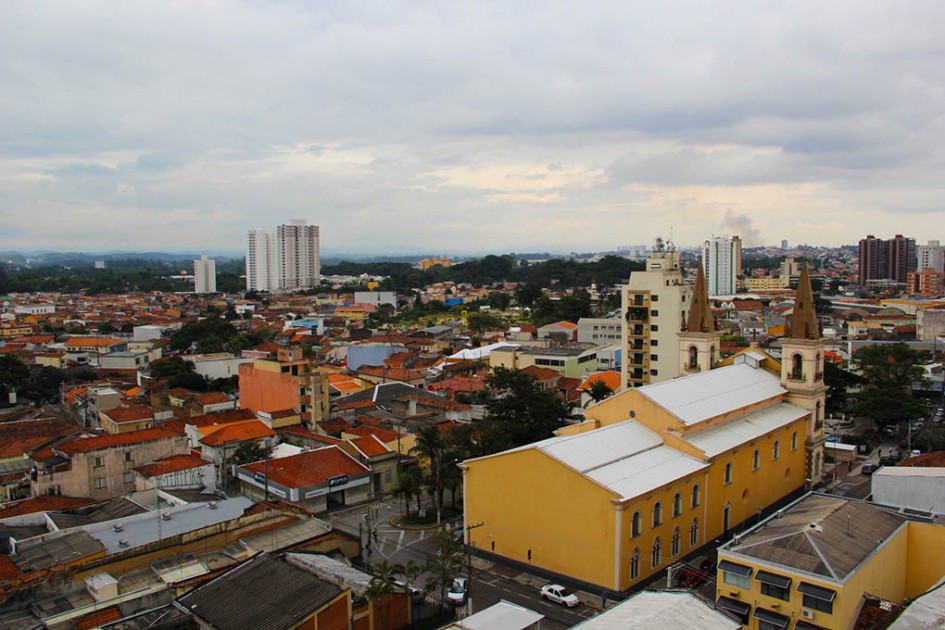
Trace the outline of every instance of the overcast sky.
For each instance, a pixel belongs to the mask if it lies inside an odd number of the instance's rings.
[[[711,235],[739,233],[751,244],[846,244],[870,234],[944,240],[945,134],[945,2],[933,1],[696,2],[464,2],[159,1],[53,2],[0,1],[0,249],[241,251],[247,230],[303,218],[322,227],[322,250],[366,253],[419,252],[598,251],[671,237],[681,245],[695,245]]]

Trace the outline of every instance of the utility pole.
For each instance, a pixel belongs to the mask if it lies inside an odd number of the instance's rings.
[[[467,547],[467,561],[468,577],[471,584],[472,578],[472,553],[470,548],[472,547],[471,534],[472,530],[484,526],[483,521],[475,524],[466,525],[465,529],[466,531]]]

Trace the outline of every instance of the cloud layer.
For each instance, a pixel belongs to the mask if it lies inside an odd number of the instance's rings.
[[[241,250],[247,229],[303,218],[322,226],[324,249],[353,252],[437,252],[607,249],[670,235],[685,245],[741,229],[746,242],[836,244],[854,242],[867,233],[940,238],[945,126],[944,4],[938,3],[846,2],[617,3],[269,2],[62,2],[55,5],[13,0],[0,7],[0,243],[0,248]]]

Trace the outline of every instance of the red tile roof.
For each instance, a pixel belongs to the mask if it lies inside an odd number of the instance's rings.
[[[547,381],[560,379],[563,375],[551,369],[533,365],[520,370],[524,373],[532,375],[539,381]]]
[[[27,514],[81,507],[95,503],[97,499],[78,497],[42,495],[20,501],[0,510],[0,519]]]
[[[339,444],[343,442],[343,440],[326,435],[315,433],[307,430],[300,426],[297,425],[278,430],[279,435],[290,435],[300,437],[310,441],[314,441],[326,444]]]
[[[157,460],[150,464],[132,469],[139,472],[146,477],[153,477],[179,471],[202,467],[210,463],[200,458],[189,454],[174,455]]]
[[[353,444],[363,453],[368,457],[374,457],[394,452],[389,448],[375,436],[370,436],[360,437],[348,440]]]
[[[398,434],[394,431],[392,431],[378,427],[367,425],[359,425],[359,426],[346,430],[345,432],[356,436],[363,437],[370,435],[377,436],[382,442],[391,443],[397,440]]]
[[[149,407],[141,405],[127,405],[100,412],[100,415],[106,416],[114,422],[118,423],[131,422],[153,419],[154,415],[154,411]]]
[[[91,452],[121,446],[126,446],[151,441],[171,439],[179,437],[176,433],[163,428],[151,428],[142,430],[124,433],[84,438],[76,438],[59,445],[55,449],[67,455]]]
[[[258,420],[251,420],[247,421],[223,424],[216,428],[210,427],[211,431],[198,441],[206,445],[212,446],[257,440],[275,435],[274,431]]]
[[[268,474],[269,480],[289,488],[304,488],[327,482],[330,478],[341,475],[358,475],[369,471],[369,469],[344,452],[337,446],[326,446],[326,447],[300,453],[293,456],[245,465],[243,469],[251,473]]]
[[[74,624],[75,630],[90,630],[100,627],[105,624],[120,620],[123,616],[116,604],[103,609],[93,611],[74,620]]]
[[[342,410],[362,409],[375,406],[374,402],[370,400],[359,400],[361,401],[348,402],[342,401],[337,404],[337,409]]]
[[[231,402],[231,399],[222,392],[211,392],[197,397],[198,402],[204,405],[218,404],[223,403]]]

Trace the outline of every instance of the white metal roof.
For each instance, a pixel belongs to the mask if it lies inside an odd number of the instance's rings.
[[[499,602],[464,619],[448,627],[467,630],[522,630],[534,627],[545,617],[541,614],[501,599]]]
[[[886,466],[881,468],[873,474],[877,476],[902,477],[945,477],[945,468],[939,467],[922,467],[914,466],[890,467]]]
[[[644,591],[588,620],[575,626],[574,630],[610,630],[617,628],[624,630],[663,628],[690,628],[704,630],[733,630],[741,628],[741,624],[716,610],[690,593],[680,592],[664,592]]]
[[[790,403],[781,403],[727,422],[720,426],[686,437],[686,441],[704,452],[708,457],[712,457],[763,436],[808,415],[809,411]]]
[[[488,345],[469,349],[464,349],[450,356],[449,359],[478,360],[488,358],[493,350],[497,350],[505,348],[514,348],[521,347],[520,344],[505,342],[499,342]]]
[[[679,418],[687,426],[766,400],[787,392],[780,386],[780,377],[761,367],[754,367],[746,363],[714,369],[689,376],[641,387],[637,391]]]
[[[618,494],[623,499],[630,499],[707,468],[708,465],[669,446],[663,445],[637,453],[615,462],[591,470],[584,473],[590,478]]]
[[[654,448],[663,444],[663,440],[658,434],[635,421],[626,421],[579,434],[563,436],[540,442],[536,446],[542,451],[574,469],[583,472],[608,463],[623,459],[645,450]]]

